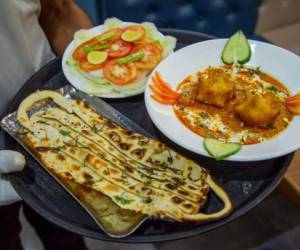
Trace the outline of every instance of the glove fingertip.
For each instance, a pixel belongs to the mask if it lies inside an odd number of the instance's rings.
[[[1,178],[0,183],[0,206],[3,205],[9,205],[17,201],[21,200],[21,199],[15,190],[12,186],[10,182],[6,180],[2,180]]]
[[[26,161],[25,156],[20,153],[18,153],[15,159],[15,163],[16,171],[20,171],[23,170],[23,169],[25,166]]]

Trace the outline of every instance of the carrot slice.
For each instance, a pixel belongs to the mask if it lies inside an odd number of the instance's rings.
[[[288,97],[285,101],[287,102],[285,103],[292,103],[290,104],[295,103],[300,103],[300,95],[298,94],[295,96]]]
[[[153,75],[152,80],[154,84],[155,85],[162,91],[167,92],[171,91],[163,85],[161,85],[157,80],[155,75],[154,77]]]
[[[155,84],[162,90],[167,91],[173,94],[178,96],[179,98],[180,94],[173,90],[169,84],[164,81],[163,81],[158,72],[156,72],[154,77],[152,78]]]
[[[286,100],[292,101],[293,100],[300,100],[300,93],[297,94],[293,96],[288,97]]]
[[[170,85],[164,81],[158,72],[156,72],[155,75],[156,83],[164,89],[170,91],[170,92],[178,94],[176,91],[174,91]]]
[[[288,97],[285,101],[286,108],[292,113],[296,115],[300,115],[300,93],[297,94],[293,96]]]
[[[300,99],[290,100],[287,99],[286,102],[286,104],[291,105],[295,105],[293,106],[297,105],[300,105]]]
[[[290,105],[286,105],[287,109],[292,113],[295,115],[300,115],[300,105],[296,105],[294,106]]]
[[[155,87],[161,91],[159,92],[168,93],[166,94],[171,95],[177,98],[181,97],[180,96],[180,94],[174,91],[169,89],[170,88],[167,88],[163,85],[158,82],[156,78],[153,77],[152,79]]]
[[[177,99],[179,98],[171,93],[165,92],[164,92],[155,85],[151,84],[149,86],[151,90],[152,90],[154,94],[163,98],[170,99],[178,100]]]
[[[176,103],[176,100],[172,99],[166,99],[156,95],[151,95],[151,98],[158,102],[162,104],[171,105]]]

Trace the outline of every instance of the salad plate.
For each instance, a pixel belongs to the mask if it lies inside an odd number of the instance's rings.
[[[193,152],[206,156],[211,156],[204,142],[205,136],[201,136],[195,128],[197,121],[189,121],[191,126],[182,121],[189,118],[181,114],[187,111],[177,103],[173,103],[171,98],[176,97],[176,90],[178,95],[185,95],[181,87],[184,82],[193,81],[191,77],[195,77],[195,72],[205,78],[210,78],[202,74],[215,70],[224,70],[225,74],[229,72],[237,75],[241,72],[244,76],[250,72],[260,89],[257,95],[263,97],[274,95],[278,95],[278,100],[282,100],[282,109],[287,104],[297,106],[299,95],[295,95],[300,91],[300,78],[298,72],[300,65],[300,58],[294,54],[282,48],[267,43],[250,40],[251,58],[246,64],[237,67],[224,64],[221,57],[222,51],[228,39],[215,39],[194,44],[177,51],[157,66],[148,81],[145,93],[145,102],[149,115],[154,123],[162,133],[177,144]],[[270,113],[262,105],[255,103],[254,99],[249,103],[256,104],[247,110],[241,110],[245,113],[236,111],[232,116],[240,118],[241,127],[244,129],[242,137],[240,133],[230,137],[225,133],[229,118],[224,122],[220,117],[221,113],[217,115],[218,121],[202,121],[201,127],[207,127],[212,129],[206,136],[219,139],[223,142],[242,145],[240,151],[236,150],[228,159],[234,161],[250,161],[272,159],[290,153],[300,148],[300,142],[297,135],[300,127],[300,116],[291,116],[291,111],[286,111],[287,118],[274,113],[277,107],[271,104]],[[203,101],[207,112],[210,105],[213,111],[226,109],[226,105],[231,105],[229,101],[222,107],[222,103],[210,88],[209,92],[210,98],[205,97],[205,80],[202,79],[202,84],[197,97],[197,101]],[[259,120],[258,116],[265,120],[268,116],[277,118],[278,122],[285,122],[281,131],[269,138],[258,138],[255,142],[252,131],[274,131],[274,126],[268,121],[264,124]],[[168,83],[172,90],[164,94],[165,99],[161,103],[153,98],[153,81],[158,71],[164,82]],[[268,75],[268,78],[280,85],[266,83],[266,76],[263,81],[258,75]],[[257,106],[258,111],[255,117],[247,119]],[[246,95],[249,89],[237,89]],[[197,113],[210,117],[212,113]],[[236,99],[236,92],[229,98]],[[218,128],[216,124],[222,123]],[[255,120],[257,124],[252,124]]]
[[[68,46],[63,56],[62,67],[65,76],[70,83],[76,88],[90,95],[107,98],[121,98],[128,97],[140,94],[144,92],[146,80],[152,69],[163,59],[172,53],[176,44],[176,39],[171,36],[166,36],[159,32],[154,24],[147,22],[141,23],[123,22],[116,18],[109,18],[101,25],[92,28],[88,30],[80,30],[75,33],[73,41]]]

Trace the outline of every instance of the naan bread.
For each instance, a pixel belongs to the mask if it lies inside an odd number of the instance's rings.
[[[213,182],[207,171],[192,161],[179,154],[158,141],[137,133],[131,132],[110,121],[98,113],[82,100],[67,100],[61,95],[53,91],[41,91],[33,94],[24,100],[21,104],[18,111],[18,119],[28,133],[23,136],[29,146],[49,170],[61,177],[101,192],[111,198],[113,202],[122,208],[139,212],[150,216],[167,217],[178,221],[189,220],[197,221],[218,218],[227,214],[232,208],[231,202],[225,192]],[[219,212],[207,215],[198,212],[206,201],[210,186],[224,202],[224,208]],[[27,112],[39,101],[44,101],[50,98],[56,104],[44,108],[28,117]]]

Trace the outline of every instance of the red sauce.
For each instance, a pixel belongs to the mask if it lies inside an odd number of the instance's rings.
[[[226,140],[224,141],[231,142],[235,141],[244,144],[254,144],[273,137],[277,135],[287,128],[289,122],[293,119],[293,115],[285,108],[285,97],[281,98],[276,93],[280,92],[289,97],[289,92],[285,86],[273,77],[260,71],[255,73],[262,80],[269,83],[271,87],[266,91],[276,97],[276,103],[278,103],[279,113],[271,124],[267,127],[261,128],[263,127],[248,126],[240,119],[235,110],[235,106],[243,102],[248,91],[256,91],[260,88],[257,82],[257,85],[247,81],[243,76],[254,79],[254,74],[252,70],[243,70],[238,72],[237,76],[235,79],[235,88],[233,98],[227,102],[224,107],[217,107],[211,104],[197,101],[188,106],[177,103],[174,107],[174,111],[177,117],[186,127],[202,137],[211,137]],[[221,70],[219,69],[231,70],[231,66],[226,66],[222,67],[216,68],[211,67],[202,72],[199,73],[200,77],[203,77],[206,71]],[[179,84],[177,91],[181,92],[184,86],[189,83],[189,76],[184,81]],[[216,120],[220,120],[214,127],[212,125]],[[189,118],[186,114],[193,114],[193,118]]]

